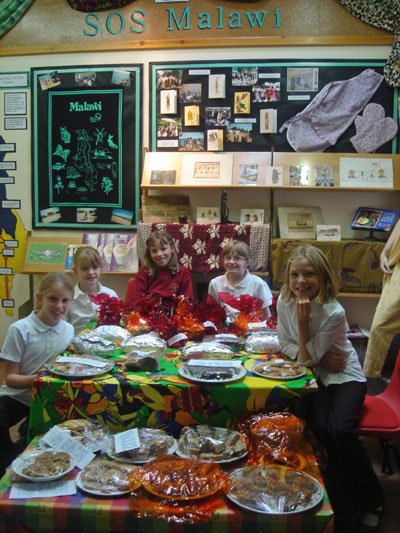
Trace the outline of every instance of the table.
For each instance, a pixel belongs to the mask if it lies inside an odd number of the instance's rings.
[[[29,433],[31,437],[45,432],[54,425],[68,419],[81,418],[91,418],[106,426],[113,432],[143,426],[162,428],[177,438],[183,426],[194,424],[203,424],[233,428],[240,414],[254,411],[266,407],[282,408],[306,394],[316,385],[311,370],[302,378],[285,382],[258,377],[250,372],[254,363],[263,360],[263,356],[247,356],[240,353],[234,357],[241,359],[247,372],[245,377],[240,381],[229,384],[207,384],[190,382],[179,375],[178,368],[182,363],[181,352],[177,350],[170,350],[161,358],[159,371],[155,373],[143,372],[126,372],[124,368],[125,357],[120,349],[112,358],[116,364],[113,371],[95,379],[84,379],[80,381],[67,380],[44,374],[34,383],[29,425]]]
[[[137,495],[111,499],[106,497],[96,498],[87,496],[78,490],[75,495],[49,498],[9,499],[12,474],[7,473],[0,481],[0,532],[28,533],[57,532],[99,532],[132,531],[146,533],[167,533],[171,532],[190,533],[237,533],[250,529],[262,533],[316,533],[320,532],[333,533],[333,513],[325,489],[323,500],[317,507],[306,512],[283,516],[266,515],[244,511],[230,501],[222,494],[207,499],[200,505],[203,510],[208,509],[212,518],[196,525],[182,524],[162,518],[138,516],[138,508],[144,515],[146,509],[150,510],[151,504],[158,498],[149,496],[143,488],[137,490]],[[79,471],[77,468],[63,479],[74,479]],[[40,438],[36,437],[32,444],[37,443]]]

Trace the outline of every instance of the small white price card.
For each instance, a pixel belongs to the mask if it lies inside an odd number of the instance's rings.
[[[64,431],[55,425],[42,438],[43,441],[54,449],[60,451],[70,453],[74,458],[78,467],[82,469],[95,458],[95,454],[89,451],[82,445]]]
[[[116,453],[119,453],[139,448],[140,446],[140,440],[138,431],[137,427],[132,429],[114,435],[114,444]]]
[[[12,485],[9,498],[14,499],[24,498],[29,499],[34,498],[53,497],[73,495],[76,494],[77,490],[75,480],[71,480],[69,481],[59,481],[35,483],[16,483]]]
[[[78,363],[86,365],[95,367],[102,368],[110,364],[109,363],[108,361],[98,361],[93,359],[77,357],[59,357],[61,358],[57,359],[57,363]]]
[[[224,360],[192,359],[187,362],[187,366],[196,366],[215,367],[222,368],[220,367],[233,368],[239,368],[241,365],[241,361]]]

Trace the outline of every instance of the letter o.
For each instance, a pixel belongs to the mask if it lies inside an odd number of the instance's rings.
[[[120,33],[124,30],[125,26],[125,21],[123,15],[119,12],[112,12],[107,18],[106,23],[106,27],[109,33],[115,35],[119,34]],[[120,22],[120,29],[117,31],[112,31],[110,26],[111,18],[115,15],[119,16]]]

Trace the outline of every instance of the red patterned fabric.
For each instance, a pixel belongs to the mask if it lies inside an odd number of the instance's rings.
[[[266,271],[268,267],[270,232],[269,224],[256,225],[252,224],[198,224],[194,223],[182,224],[169,222],[149,223],[139,222],[137,229],[137,246],[138,256],[142,264],[146,245],[146,241],[154,230],[165,230],[170,233],[176,244],[180,264],[184,265],[193,273],[222,272],[224,269],[220,258],[221,251],[232,238],[245,242],[250,247],[250,263],[249,268],[250,272]]]
[[[216,272],[224,270],[221,260],[221,252],[224,246],[234,239],[243,241],[250,247],[250,230],[251,226],[232,224],[198,224],[190,223],[186,224],[170,223],[162,223],[163,228],[173,237],[180,263],[187,267],[193,272],[206,273],[212,271]],[[155,231],[159,229],[160,224],[153,223],[151,231]]]
[[[88,12],[93,12],[102,11],[110,9],[114,9],[119,8],[133,2],[135,0],[67,0],[68,4],[74,9],[79,11]]]

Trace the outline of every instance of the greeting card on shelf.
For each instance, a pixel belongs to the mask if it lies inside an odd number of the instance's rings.
[[[341,225],[321,225],[317,224],[317,241],[341,241]]]
[[[317,225],[322,223],[321,209],[318,207],[278,207],[278,216],[280,236],[282,238],[315,239],[316,235],[316,229]]]
[[[264,210],[262,209],[241,209],[240,214],[240,224],[249,224],[260,225],[264,223]]]
[[[196,220],[198,224],[215,224],[221,222],[221,207],[197,207],[197,218]]]
[[[340,187],[346,187],[369,188],[393,188],[393,163],[392,159],[376,158],[362,158],[340,157]]]

